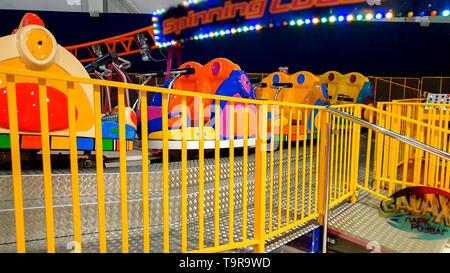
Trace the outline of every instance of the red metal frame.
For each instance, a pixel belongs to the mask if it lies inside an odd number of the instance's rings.
[[[77,45],[70,46],[64,47],[69,51],[76,57],[78,58],[78,54],[79,50],[84,49],[88,51],[92,58],[81,59],[80,62],[88,62],[93,61],[97,59],[97,57],[93,51],[92,52],[91,46],[104,44],[109,52],[112,51],[116,51],[118,54],[118,56],[124,56],[132,54],[139,53],[141,49],[140,45],[137,39],[136,35],[143,32],[147,32],[152,38],[155,42],[153,31],[153,26],[142,28],[131,32],[100,40]],[[119,48],[117,46],[118,44],[122,45],[124,51],[118,51]],[[154,45],[149,49],[154,49],[159,48]],[[138,49],[132,49],[134,43],[136,48]]]

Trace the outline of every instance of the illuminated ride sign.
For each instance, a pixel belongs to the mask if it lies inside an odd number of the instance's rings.
[[[257,31],[263,28],[310,25],[325,23],[339,23],[357,21],[391,20],[395,17],[430,16],[449,16],[450,0],[434,0],[412,1],[390,0],[229,0],[225,1],[187,0],[174,7],[154,11],[152,19],[155,32],[155,38],[161,47],[170,46],[177,42],[186,42],[192,40],[205,39],[231,35],[236,33]]]
[[[444,191],[436,188],[418,186],[403,189],[394,193],[390,198],[381,202],[379,209],[380,215],[388,219],[388,223],[395,228],[415,234],[414,239],[429,240],[438,240],[450,238],[450,193]]]

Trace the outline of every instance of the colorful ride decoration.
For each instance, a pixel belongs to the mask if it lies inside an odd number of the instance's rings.
[[[175,77],[170,77],[163,86],[163,88],[171,88],[179,90],[233,97],[255,99],[256,96],[251,86],[248,76],[242,71],[238,65],[225,58],[216,58],[204,65],[194,62],[187,62],[180,66],[177,71],[185,69],[191,71]],[[207,140],[211,140],[215,138],[215,124],[220,121],[220,133],[221,139],[229,139],[231,133],[229,129],[230,119],[230,102],[225,100],[220,100],[220,108],[219,121],[215,120],[215,101],[211,99],[203,99],[191,96],[186,98],[187,117],[186,126],[188,132],[184,139],[191,140],[198,140],[200,135],[199,126],[200,108],[203,108],[203,138]],[[171,140],[182,140],[182,96],[174,94],[169,96],[168,103],[168,138]],[[148,110],[148,125],[149,139],[162,139],[163,135],[162,128],[162,97],[161,93],[155,93],[149,101]],[[240,138],[244,137],[244,125],[245,111],[244,104],[240,103],[234,103],[234,138]],[[249,129],[248,133],[249,137],[255,136],[256,132],[256,106],[249,103]],[[139,127],[140,127],[140,110],[137,114]],[[204,107],[200,107],[202,102]]]
[[[23,18],[18,29],[14,30],[13,34],[0,38],[0,66],[33,71],[39,71],[72,76],[89,78],[89,74],[78,60],[68,51],[58,44],[50,31],[46,29],[44,24],[37,15],[28,12]],[[41,138],[40,133],[41,129],[39,103],[39,84],[37,78],[25,76],[15,76],[15,84],[17,105],[18,127],[21,138],[21,148],[26,149],[41,149]],[[66,82],[46,78],[45,82],[47,97],[49,133],[51,137],[51,149],[69,149],[69,133],[67,87]],[[92,85],[75,83],[73,87],[76,118],[78,150],[93,150],[95,134],[94,116],[93,89]],[[0,75],[0,110],[2,114],[0,118],[0,132],[2,140],[9,138],[9,126],[7,96],[6,75]],[[104,137],[110,139],[112,150],[114,145],[114,139],[118,140],[118,133],[108,135],[104,133]],[[107,129],[118,128],[118,122],[114,124],[108,124]],[[134,137],[135,128],[132,128],[133,132],[129,133],[131,141]],[[9,148],[8,145],[2,145],[1,148]]]
[[[291,75],[280,72],[274,72],[263,79],[256,89],[256,94],[258,99],[270,100],[288,102],[300,104],[319,105],[329,105],[328,93],[325,85],[321,83],[320,79],[313,74],[307,71],[300,71]],[[300,137],[304,138],[304,129],[306,124],[308,132],[317,131],[318,119],[315,118],[318,112],[317,110],[310,111],[306,121],[302,111],[297,121],[297,113],[292,112],[291,136],[295,141],[298,129]],[[272,109],[268,117],[274,119],[275,134],[279,136],[280,126],[280,122],[283,126],[283,135],[289,135],[289,107],[285,106]],[[270,121],[268,122],[269,132],[272,130]],[[312,122],[314,116],[314,126]],[[311,137],[307,134],[307,138]],[[279,120],[281,117],[281,123]]]
[[[360,73],[356,72],[348,73],[344,75],[336,71],[329,71],[320,76],[320,79],[322,83],[327,85],[328,92],[330,97],[330,105],[345,104],[352,104],[357,103],[372,106],[374,105],[374,94],[372,85],[369,79]],[[368,113],[363,110],[360,116],[367,120],[369,119]]]

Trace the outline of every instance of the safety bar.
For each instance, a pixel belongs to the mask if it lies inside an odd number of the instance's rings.
[[[161,71],[153,71],[144,73],[137,76],[137,77],[141,78],[142,77],[155,77],[162,76],[164,75],[164,71],[160,70]]]
[[[92,62],[84,67],[86,69],[88,73],[91,73],[98,69],[99,67],[109,63],[114,60],[118,58],[117,52],[116,51],[112,51],[107,54],[103,56]]]
[[[256,87],[265,88],[267,87],[267,83],[259,82],[260,83],[255,83],[255,85]]]
[[[273,83],[272,86],[272,88],[292,88],[293,86],[293,84],[291,83]]]
[[[168,72],[164,72],[165,75],[169,74],[172,75],[182,75],[193,74],[195,73],[195,69],[193,68],[185,68],[181,69],[174,69]]]
[[[343,101],[352,102],[355,100],[349,96],[345,94],[338,94],[338,98],[336,99],[339,101]]]
[[[277,88],[276,95],[275,93],[274,100],[277,101],[277,98],[279,94],[283,88],[292,88],[293,86],[293,84],[291,83],[273,83],[271,87],[272,88]]]

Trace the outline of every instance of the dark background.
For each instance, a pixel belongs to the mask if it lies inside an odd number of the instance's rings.
[[[261,72],[268,73],[276,71],[279,66],[288,66],[290,74],[304,69],[318,75],[333,69],[345,73],[356,71],[366,75],[383,76],[406,76],[410,77],[433,76],[450,76],[450,24],[432,24],[428,27],[422,27],[416,23],[353,22],[338,24],[320,24],[316,26],[293,26],[265,28],[257,32],[242,33],[218,38],[193,41],[183,44],[182,62],[195,61],[204,64],[214,58],[225,57],[238,64],[245,72]],[[133,14],[102,14],[98,17],[90,17],[88,13],[36,11],[60,44],[66,46],[93,41],[121,34],[151,25],[151,15]],[[0,36],[9,35],[19,24],[22,17],[27,11],[0,10]],[[142,72],[159,69],[165,69],[166,62],[142,62],[139,54],[124,57],[134,63],[128,72]],[[152,51],[152,58],[160,60],[167,56],[166,49]]]

